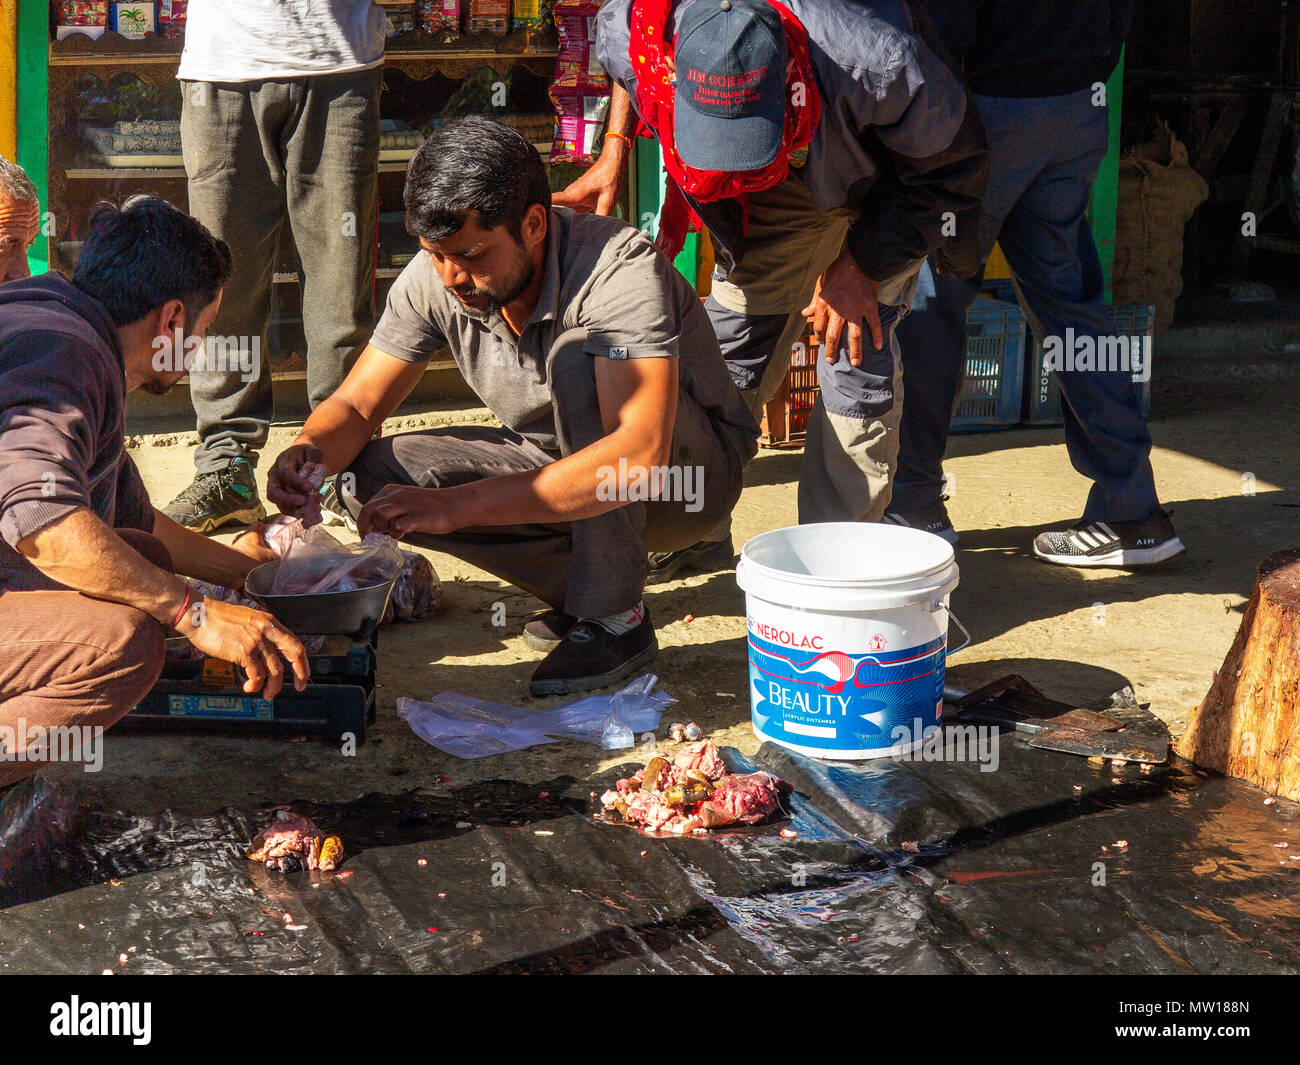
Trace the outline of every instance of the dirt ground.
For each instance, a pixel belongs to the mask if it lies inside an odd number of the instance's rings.
[[[1178,734],[1232,641],[1260,559],[1300,540],[1300,431],[1295,337],[1286,329],[1176,333],[1157,344],[1153,462],[1160,492],[1188,549],[1179,559],[1151,571],[1073,570],[1039,563],[1028,550],[1034,532],[1078,519],[1088,485],[1070,466],[1060,429],[1019,430],[954,437],[946,467],[955,480],[949,509],[962,538],[960,583],[951,604],[973,635],[972,643],[949,660],[949,682],[970,688],[1010,672],[1022,673],[1049,695],[1084,706],[1105,707],[1109,694],[1127,684]],[[192,735],[109,735],[104,770],[93,777],[67,765],[53,772],[77,775],[80,788],[118,806],[146,813],[167,807],[190,813],[290,799],[343,800],[370,791],[399,792],[448,775],[455,784],[495,777],[537,781],[584,777],[627,756],[608,759],[593,746],[569,742],[473,761],[458,760],[423,743],[395,715],[395,700],[452,690],[499,702],[526,703],[528,678],[541,656],[524,645],[519,626],[539,603],[446,555],[429,555],[446,586],[444,614],[431,620],[384,629],[379,650],[379,710],[369,743],[345,757],[327,742]],[[650,587],[645,598],[658,630],[661,652],[653,667],[663,687],[680,701],[663,720],[697,720],[715,741],[754,751],[747,698],[744,599],[730,571]],[[734,523],[737,548],[760,531],[795,523],[799,451],[763,451],[750,467]],[[164,504],[192,476],[192,434],[177,422],[135,424],[134,454],[155,501]],[[427,407],[391,419],[388,432],[462,419],[487,420],[486,411]],[[277,424],[259,475],[296,429]],[[505,603],[506,626],[493,626],[494,603]]]

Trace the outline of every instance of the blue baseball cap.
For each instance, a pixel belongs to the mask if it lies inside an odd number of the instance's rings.
[[[682,16],[675,46],[676,81],[674,115],[675,148],[682,161],[694,169],[716,171],[747,171],[765,168],[775,160],[783,144],[786,107],[785,95],[787,54],[785,34],[779,13],[765,0],[695,0]]]

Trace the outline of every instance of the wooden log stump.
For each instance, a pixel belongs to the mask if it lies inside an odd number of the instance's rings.
[[[1188,729],[1177,745],[1178,753],[1196,764],[1257,785],[1269,793],[1300,801],[1300,547],[1273,553],[1260,565],[1256,583],[1234,642],[1206,697],[1193,713]]]

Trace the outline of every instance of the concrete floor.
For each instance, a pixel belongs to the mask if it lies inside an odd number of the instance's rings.
[[[1296,368],[1298,330],[1285,324],[1176,332],[1157,343],[1153,427],[1156,482],[1189,551],[1174,562],[1147,572],[1080,571],[1041,564],[1028,551],[1034,532],[1078,519],[1088,485],[1069,465],[1060,429],[1021,430],[954,437],[947,468],[956,480],[950,510],[962,538],[961,581],[951,604],[973,634],[972,644],[950,660],[949,681],[969,688],[1011,672],[1022,673],[1052,697],[1096,708],[1127,683],[1176,733],[1209,684],[1235,633],[1258,564],[1268,553],[1300,542],[1300,375]],[[423,744],[395,715],[395,698],[454,690],[497,701],[525,703],[528,677],[541,656],[523,645],[519,625],[539,604],[488,576],[445,556],[431,555],[446,588],[444,615],[421,623],[388,627],[381,636],[379,717],[368,744],[346,757],[327,743],[205,736],[109,735],[104,771],[92,777],[66,766],[55,770],[108,803],[143,812],[169,807],[189,813],[299,798],[338,800],[370,791],[398,792],[448,775],[455,783],[497,777],[537,781],[584,777],[612,762],[593,747],[570,742],[466,763]],[[744,598],[729,571],[650,588],[645,599],[658,628],[661,652],[653,668],[680,703],[665,719],[697,720],[716,741],[754,750],[746,693]],[[801,453],[763,451],[750,467],[734,523],[737,547],[760,531],[796,522],[795,489]],[[135,420],[132,452],[157,503],[165,503],[191,477],[190,435],[182,420]],[[393,418],[390,432],[465,418],[487,420],[486,411],[426,405]],[[277,425],[260,472],[296,430]],[[507,624],[493,626],[495,603],[505,603]]]

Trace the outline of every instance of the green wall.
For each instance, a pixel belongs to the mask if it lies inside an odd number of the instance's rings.
[[[42,219],[48,204],[47,149],[49,24],[49,7],[46,0],[18,0],[17,160],[35,184],[40,195]],[[47,272],[49,262],[48,237],[41,233],[29,253],[29,265],[33,275]]]

